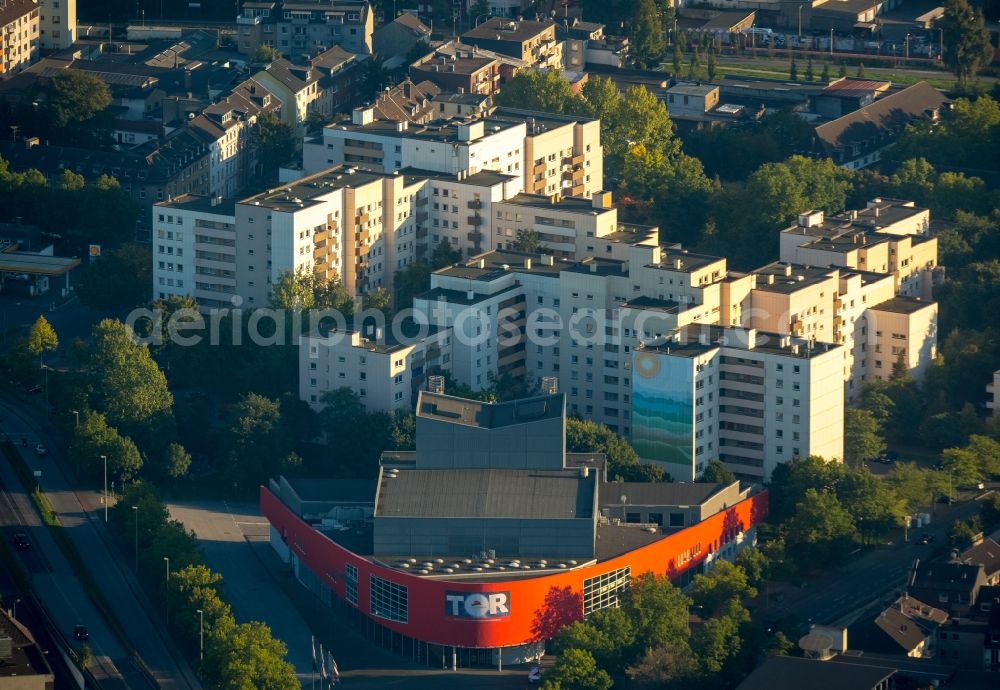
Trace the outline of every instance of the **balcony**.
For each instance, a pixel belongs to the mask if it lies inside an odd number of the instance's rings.
[[[467,240],[473,242],[477,244],[481,243],[483,237],[483,233],[476,231],[467,233]]]
[[[361,243],[367,243],[370,238],[370,232],[367,230],[361,230],[356,233],[356,240]]]
[[[427,254],[428,244],[425,240],[424,242],[416,242],[416,253],[419,258]]]
[[[360,213],[355,220],[356,224],[361,225],[365,224],[369,221],[370,217],[368,213]]]
[[[584,161],[584,154],[580,153],[575,155],[570,158],[570,163],[573,165],[582,165]]]
[[[790,324],[790,329],[793,336],[800,337],[804,334],[804,324],[800,321],[795,321]]]
[[[428,229],[425,227],[417,227],[416,232],[416,238],[419,239],[426,238],[428,234]]]
[[[532,170],[532,174],[536,175],[540,173],[544,173],[546,169],[546,163],[542,162],[533,166]]]
[[[481,200],[476,199],[468,201],[467,205],[468,209],[473,210],[480,210],[483,208],[483,204]]]
[[[467,219],[468,224],[477,227],[482,225],[483,221],[483,217],[477,214],[476,215],[470,216]]]
[[[416,223],[420,224],[426,222],[428,218],[428,213],[425,211],[418,211],[415,215],[415,219]]]
[[[576,185],[571,188],[570,196],[582,196],[585,191],[584,185],[580,184],[581,185]]]
[[[258,16],[254,16],[239,15],[237,18],[237,25],[259,25],[262,21],[262,17]]]
[[[426,206],[428,203],[427,197],[422,196],[418,196],[416,200],[415,204],[418,208]]]

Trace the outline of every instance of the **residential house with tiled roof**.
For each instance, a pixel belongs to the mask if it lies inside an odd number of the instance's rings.
[[[248,79],[236,87],[231,94],[204,109],[203,113],[190,121],[189,126],[207,141],[211,149],[209,193],[214,197],[232,197],[244,188],[256,169],[256,148],[253,143],[253,130],[259,119],[271,113],[279,113],[282,107],[282,101],[255,79]]]
[[[368,56],[360,56],[335,46],[301,63],[295,63],[283,58],[274,61],[264,69],[254,75],[254,79],[282,101],[283,107],[281,112],[283,121],[296,128],[300,134],[304,134],[307,121],[311,115],[327,122],[334,113],[352,107],[357,87],[365,77],[360,61]]]
[[[410,13],[404,12],[392,21],[385,24],[375,31],[373,37],[373,51],[384,63],[389,61],[398,60],[405,57],[419,41],[430,41],[431,29],[422,23],[419,18]]]

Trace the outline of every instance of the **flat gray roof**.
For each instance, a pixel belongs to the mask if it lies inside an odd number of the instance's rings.
[[[869,308],[873,310],[903,314],[911,314],[936,304],[936,302],[917,298],[898,296],[885,301]]]
[[[0,272],[24,273],[36,275],[63,275],[81,264],[80,259],[48,256],[25,252],[5,252],[0,254]]]
[[[472,518],[585,519],[592,517],[594,481],[573,470],[429,469],[403,469],[393,478],[383,475],[375,517]]]
[[[564,414],[565,398],[564,394],[543,395],[506,402],[489,403],[425,391],[420,391],[415,415],[419,418],[435,419],[455,424],[485,428],[497,428],[532,422],[544,419],[560,418]]]
[[[190,194],[182,194],[167,201],[159,202],[153,206],[165,208],[174,208],[230,216],[235,216],[235,201],[231,199],[224,199],[218,202],[209,196]]]
[[[690,506],[702,504],[712,496],[726,488],[728,484],[720,483],[694,482],[606,482],[601,485],[601,505],[619,505],[621,495],[627,496],[627,505],[674,506]]]

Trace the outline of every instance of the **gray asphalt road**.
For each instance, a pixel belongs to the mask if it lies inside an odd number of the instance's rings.
[[[79,580],[44,526],[31,500],[8,463],[0,460],[0,521],[4,538],[9,539],[17,532],[26,534],[31,542],[31,548],[16,553],[29,574],[32,586],[63,638],[78,648],[79,644],[72,640],[73,627],[77,624],[86,624],[91,635],[90,644],[94,658],[93,673],[98,681],[106,688],[143,688],[149,685],[133,666],[126,651],[86,594]]]
[[[0,415],[4,420],[5,430],[14,438],[27,437],[29,451],[39,440],[49,447],[50,455],[40,457],[31,452],[26,457],[30,469],[42,471],[40,482],[69,537],[101,590],[106,601],[111,602],[130,644],[138,653],[160,687],[166,690],[200,690],[200,684],[191,669],[169,643],[161,622],[130,572],[119,563],[117,552],[110,545],[99,512],[85,510],[61,469],[59,451],[48,434],[43,434],[40,426],[6,400],[0,400]]]

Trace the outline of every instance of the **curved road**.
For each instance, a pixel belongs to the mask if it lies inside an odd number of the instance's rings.
[[[14,439],[27,438],[29,453],[24,454],[30,469],[42,472],[40,483],[69,538],[82,558],[106,601],[110,603],[131,647],[137,652],[160,688],[167,690],[201,690],[201,686],[191,669],[169,641],[161,621],[130,571],[119,563],[117,550],[113,549],[103,523],[103,512],[96,506],[84,507],[60,467],[61,455],[50,432],[28,414],[23,404],[4,393],[0,398],[0,415],[3,419],[4,430]],[[78,590],[68,598],[81,614],[95,615],[86,597]],[[55,543],[45,543],[52,538],[43,529],[35,529],[33,536],[44,544],[46,554],[54,554]],[[109,632],[101,644],[109,647],[108,655],[117,660],[122,658],[123,650],[111,645],[112,637]],[[37,442],[43,442],[50,450],[50,455],[39,457],[32,450]],[[57,597],[57,592],[50,589],[39,594],[50,609],[59,606],[49,602],[48,596]],[[135,688],[150,687],[148,682],[137,683],[130,677],[126,687]],[[92,621],[88,618],[82,622],[90,626]],[[4,472],[11,472],[4,462]],[[22,494],[25,502],[29,497]]]

